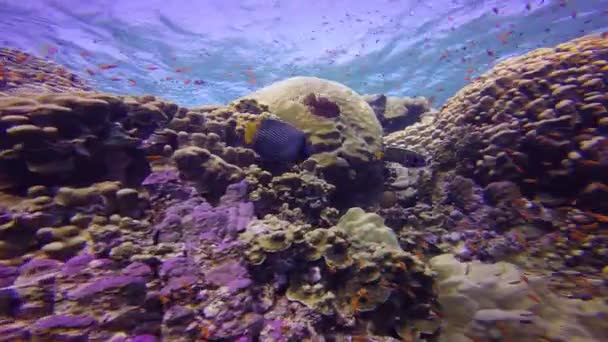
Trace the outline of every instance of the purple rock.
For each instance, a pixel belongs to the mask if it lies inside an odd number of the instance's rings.
[[[150,173],[144,180],[141,184],[145,186],[148,185],[153,185],[164,184],[170,182],[179,182],[179,178],[177,170],[164,170],[162,171],[158,171]]]
[[[185,275],[197,274],[196,269],[192,260],[182,257],[176,257],[165,260],[161,266],[159,273],[160,277],[166,280],[172,277],[177,277]]]
[[[224,195],[221,197],[220,202],[222,204],[226,204],[238,202],[243,200],[247,197],[248,184],[246,180],[243,180],[237,183],[234,183],[228,186]]]
[[[17,277],[19,274],[19,269],[16,267],[0,265],[0,287],[6,287],[12,285],[14,281]]]
[[[176,170],[164,170],[151,173],[144,181],[142,184],[153,196],[164,195],[170,195],[170,198],[177,200],[185,200],[197,195],[194,188],[181,182]]]
[[[96,320],[92,317],[81,315],[52,315],[41,318],[34,323],[32,330],[37,333],[53,329],[65,329],[86,328],[96,324]]]
[[[123,299],[127,300],[132,303],[137,303],[141,302],[145,299],[146,289],[146,285],[143,279],[137,277],[123,276],[107,276],[95,280],[88,284],[80,287],[68,293],[68,298],[77,301],[90,299],[91,297],[100,295],[104,292],[119,289],[123,292]]]
[[[90,262],[94,260],[94,256],[88,253],[73,257],[70,259],[63,265],[62,272],[63,275],[68,276],[74,275],[80,272],[88,266]]]
[[[229,288],[231,292],[235,292],[241,289],[248,287],[251,283],[246,267],[241,263],[235,260],[231,260],[213,268],[205,275],[207,280],[211,283],[217,286],[224,286]]]
[[[130,342],[157,342],[158,340],[159,339],[155,336],[153,335],[138,335],[140,336],[136,336],[131,339]]]
[[[115,268],[116,262],[110,259],[104,258],[100,258],[102,259],[95,259],[89,263],[89,266],[94,269],[99,270],[111,270]]]
[[[21,325],[17,324],[5,324],[3,321],[3,324],[0,324],[0,341],[30,341],[30,334],[26,326]]]
[[[161,290],[161,295],[167,295],[185,288],[190,288],[194,286],[198,279],[194,276],[181,276],[183,277],[171,278],[166,285]]]
[[[127,276],[138,277],[140,277],[145,278],[150,277],[153,275],[152,270],[149,266],[141,262],[134,262],[130,264],[120,273]]]
[[[188,308],[179,305],[175,305],[165,312],[163,319],[163,323],[164,323],[170,326],[173,325],[187,324],[188,322],[194,318],[194,311]]]
[[[27,277],[40,276],[54,272],[58,271],[61,268],[62,264],[61,262],[53,259],[33,259],[28,262],[19,268],[19,272],[21,277]]]

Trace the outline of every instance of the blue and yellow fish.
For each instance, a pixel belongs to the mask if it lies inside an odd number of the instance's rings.
[[[312,155],[312,146],[303,131],[281,120],[270,118],[264,118],[248,123],[245,127],[244,140],[247,145],[260,155],[261,159],[266,162],[281,163],[293,163],[305,160]],[[375,154],[377,161],[395,162],[407,167],[422,167],[427,165],[426,159],[419,153],[406,149],[398,147],[387,147]]]
[[[282,163],[292,163],[305,160],[312,154],[312,148],[304,132],[285,122],[276,119],[268,118],[263,119],[248,123],[245,128],[245,143],[251,147],[255,152],[259,154],[263,161]]]

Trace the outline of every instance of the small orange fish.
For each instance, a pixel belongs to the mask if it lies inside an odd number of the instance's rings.
[[[473,68],[469,68],[465,71],[468,73],[472,73],[476,70]]]
[[[105,70],[110,69],[116,68],[118,66],[115,64],[101,64],[100,66],[99,64],[99,69]]]
[[[608,216],[606,215],[596,214],[594,213],[590,213],[590,215],[600,222],[603,223],[608,223]]]
[[[466,76],[465,75],[464,80],[468,81],[472,81],[471,80],[470,76]]]
[[[537,179],[529,178],[527,178],[522,180],[524,181],[522,182],[530,184],[535,184],[537,183]]]
[[[15,62],[20,64],[28,60],[29,56],[23,53],[18,55],[15,58]]]
[[[176,67],[175,72],[180,73],[185,72],[186,69],[184,68],[177,68]]]
[[[593,230],[598,228],[600,223],[596,222],[591,224],[581,226],[581,228],[588,230]]]
[[[557,138],[561,138],[562,136],[563,135],[557,132],[553,132],[546,134],[551,137]]]
[[[201,337],[203,340],[204,341],[208,340],[211,335],[209,329],[206,325],[201,325],[200,327]]]
[[[90,56],[90,53],[88,51],[82,50],[80,53],[81,56],[84,57]]]
[[[128,81],[131,86],[135,86],[136,85],[136,81],[132,79],[128,79]]]
[[[226,75],[227,77],[231,77],[234,75],[231,73],[227,73]]]
[[[587,237],[587,234],[584,233],[579,231],[571,231],[569,235],[572,239],[579,242],[583,240]]]
[[[539,296],[536,294],[532,292],[526,295],[528,296],[525,296],[538,304],[540,304],[542,302]]]
[[[581,163],[582,165],[591,167],[592,166],[599,166],[600,164],[600,162],[592,160],[585,160],[581,161]]]
[[[186,79],[185,81],[184,79],[184,84],[187,85],[192,81],[190,79]]]
[[[146,159],[151,162],[160,160],[164,158],[163,156],[159,155],[150,155],[146,156]]]
[[[146,69],[149,70],[156,70],[159,68],[155,66],[147,66]]]
[[[159,298],[160,300],[163,305],[168,303],[170,300],[170,298],[169,297],[165,295],[161,295]]]
[[[257,78],[252,78],[247,81],[251,84],[255,84],[257,82],[256,79]]]

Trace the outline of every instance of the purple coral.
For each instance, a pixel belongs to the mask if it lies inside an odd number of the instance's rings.
[[[90,283],[68,293],[68,298],[74,300],[87,300],[104,292],[119,289],[124,291],[125,299],[129,299],[129,301],[140,302],[145,299],[146,285],[142,279],[137,277],[123,276],[108,276],[97,279]]]
[[[73,257],[64,264],[62,268],[62,274],[65,276],[72,276],[78,274],[88,266],[90,262],[94,260],[94,256],[88,253]]]
[[[244,288],[248,287],[251,283],[247,269],[241,262],[234,260],[230,260],[220,265],[213,268],[206,274],[206,279],[215,286],[226,286],[231,292],[235,292]]]
[[[140,277],[145,278],[152,277],[153,275],[152,269],[147,265],[141,262],[134,262],[130,264],[126,267],[126,268],[122,270],[122,274],[126,276],[136,277]]]
[[[136,336],[131,339],[130,342],[157,342],[158,340],[159,339],[155,336],[153,335],[138,335],[140,336]]]
[[[196,191],[193,187],[183,184],[180,179],[176,170],[164,170],[152,172],[143,182],[142,184],[152,195],[169,195],[171,199],[184,200],[192,197],[196,195]]]
[[[42,318],[36,321],[33,326],[32,330],[36,332],[40,332],[47,331],[53,329],[63,329],[86,328],[91,326],[97,323],[96,320],[91,317],[82,315],[51,315]]]
[[[58,271],[62,264],[61,262],[53,259],[33,259],[28,262],[19,268],[19,272],[21,277],[28,277],[41,276]]]
[[[0,265],[0,287],[6,287],[12,285],[12,284],[17,277],[19,273],[19,271],[17,267],[8,266]]]
[[[171,278],[176,277],[194,274],[196,273],[196,269],[194,266],[193,261],[187,258],[181,257],[174,257],[176,258],[171,258],[164,261],[159,270],[159,274],[162,279],[167,280]]]

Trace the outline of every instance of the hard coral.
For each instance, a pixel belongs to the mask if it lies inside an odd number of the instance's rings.
[[[140,147],[140,138],[145,137],[169,119],[171,106],[150,96],[137,97],[117,96],[98,93],[65,93],[61,94],[31,95],[26,97],[5,97],[0,100],[0,171],[4,175],[0,189],[20,189],[34,184],[63,185],[71,184],[78,185],[105,179],[117,180],[132,186],[138,185],[149,172],[149,166]]]
[[[214,202],[218,200],[224,193],[228,185],[240,181],[244,176],[243,171],[238,167],[228,163],[219,157],[210,153],[208,150],[197,147],[188,147],[176,151],[173,157],[180,173],[181,178],[188,181],[192,181],[199,192],[208,199]]]
[[[527,276],[513,264],[502,262],[487,265],[477,261],[466,263],[459,262],[450,253],[431,258],[430,265],[438,274],[439,294],[438,300],[443,309],[444,319],[441,341],[451,341],[469,338],[482,340],[499,338],[516,340],[563,339],[570,341],[600,341],[608,328],[602,317],[606,315],[608,308],[598,299],[587,302],[580,300],[560,298],[548,291],[546,280],[541,277]]]
[[[271,216],[252,222],[241,236],[248,246],[248,260],[260,270],[259,277],[265,273],[275,273],[274,277],[278,279],[284,276],[289,280],[287,295],[289,299],[300,302],[321,314],[347,317],[360,316],[364,320],[371,323],[372,330],[386,334],[393,330],[404,331],[415,326],[406,327],[403,321],[414,322],[430,319],[430,309],[434,296],[432,289],[432,278],[428,270],[420,260],[401,249],[398,241],[392,230],[384,225],[381,216],[365,213],[360,207],[349,210],[334,227],[327,229],[294,225]]]
[[[473,177],[483,185],[496,181],[508,180],[519,184],[523,194],[529,197],[537,196],[546,203],[561,204],[580,198],[577,205],[596,210],[608,210],[606,206],[599,206],[582,200],[586,187],[593,183],[603,184],[608,165],[603,157],[608,146],[605,129],[600,123],[606,113],[607,99],[603,94],[607,84],[602,74],[608,66],[603,58],[608,50],[605,39],[595,36],[587,36],[550,48],[539,49],[528,54],[504,60],[476,81],[462,89],[443,106],[436,120],[430,125],[419,125],[387,137],[386,142],[399,142],[409,146],[427,145],[439,167],[451,167],[455,165],[461,174]]]
[[[338,83],[313,77],[294,77],[271,85],[234,102],[252,99],[267,107],[272,114],[301,130],[305,133],[311,145],[312,153],[310,165],[314,164],[319,174],[326,180],[342,189],[354,189],[350,185],[357,179],[364,185],[363,178],[368,184],[372,180],[366,172],[370,172],[365,166],[374,160],[374,154],[381,149],[382,129],[372,110],[363,98],[350,89]]]

